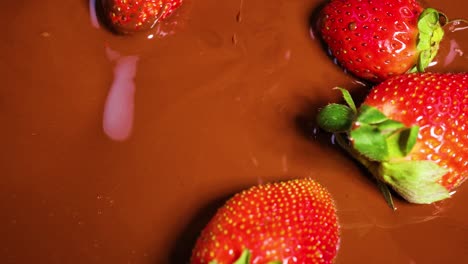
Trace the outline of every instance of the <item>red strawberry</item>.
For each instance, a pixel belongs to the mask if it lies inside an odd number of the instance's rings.
[[[126,34],[149,29],[153,27],[157,22],[165,19],[171,14],[182,4],[182,0],[101,0],[100,3],[105,22],[109,25],[111,29],[117,33]]]
[[[332,104],[322,109],[318,116],[318,122],[321,127],[335,133],[340,144],[352,155],[369,169],[379,182],[388,184],[405,199],[413,203],[430,203],[448,198],[451,194],[468,176],[468,73],[447,74],[435,73],[413,73],[392,78],[374,87],[357,111],[348,92],[343,90],[348,106]],[[349,138],[350,146],[343,138],[343,134]]]
[[[194,248],[190,264],[207,263],[229,264],[234,263],[251,263],[255,264],[268,263],[331,263],[336,256],[339,244],[339,230],[334,203],[331,196],[321,185],[310,179],[302,179],[256,186],[237,194],[221,207],[202,232]]]
[[[435,57],[444,33],[439,22],[439,14],[436,10],[429,8],[424,10],[416,0],[331,0],[321,11],[319,18],[319,31],[324,41],[328,46],[331,53],[345,69],[356,76],[372,82],[380,82],[393,76],[402,74],[408,71],[423,71]]]

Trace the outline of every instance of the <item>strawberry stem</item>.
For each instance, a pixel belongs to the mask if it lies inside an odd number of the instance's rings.
[[[338,145],[357,161],[363,165],[371,174],[377,182],[379,188],[382,193],[387,204],[392,210],[396,210],[393,200],[391,192],[387,185],[380,179],[379,166],[378,162],[373,162],[368,159],[357,152],[354,148],[350,147],[349,142],[343,137],[341,133],[334,133],[335,138]]]
[[[438,183],[448,171],[431,160],[419,160],[408,157],[417,143],[419,132],[419,126],[415,125],[409,127],[398,121],[389,118],[376,108],[365,104],[361,105],[358,111],[354,110],[354,102],[346,90],[340,88],[347,105],[330,104],[320,111],[317,118],[318,123],[321,128],[333,133],[339,146],[369,171],[377,181],[379,187],[389,207],[395,210],[395,208],[389,188],[390,187],[410,203],[427,204],[442,200],[450,197],[448,190]]]
[[[379,163],[370,159],[362,154],[357,150],[350,146],[348,139],[352,124],[356,121],[363,123],[379,124],[383,131],[394,131],[401,128],[401,124],[398,122],[388,122],[387,118],[384,115],[372,108],[363,107],[368,111],[358,111],[350,93],[345,89],[339,87],[335,87],[342,93],[346,105],[336,104],[329,104],[318,113],[317,120],[318,123],[321,128],[333,134],[338,145],[357,161],[367,168],[373,177],[375,178],[387,204],[392,210],[396,210],[389,188],[380,177]],[[382,151],[371,146],[372,151],[369,153],[380,153],[381,156]]]

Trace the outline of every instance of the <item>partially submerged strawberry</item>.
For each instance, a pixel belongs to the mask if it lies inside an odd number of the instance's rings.
[[[229,264],[234,263],[238,264],[295,263],[331,263],[336,256],[339,245],[339,230],[334,203],[331,196],[321,185],[310,179],[302,179],[256,186],[237,194],[221,207],[202,232],[194,248],[190,264],[208,263]]]
[[[447,74],[437,73],[411,73],[392,78],[374,87],[361,106],[357,110],[348,92],[342,89],[347,105],[330,104],[319,112],[318,123],[324,129],[334,133],[339,144],[367,168],[380,183],[389,204],[393,207],[390,194],[384,186],[389,185],[406,200],[413,203],[427,204],[449,198],[451,194],[468,176],[468,73]]]
[[[159,21],[163,20],[173,13],[182,3],[182,0],[100,0],[100,5],[105,23],[115,32],[121,34],[127,34],[135,32],[147,30],[151,28]]]
[[[375,83],[380,82],[393,76],[402,74],[411,71],[423,71],[435,57],[444,34],[439,18],[440,14],[437,10],[430,8],[425,9],[415,0],[331,0],[322,9],[319,18],[319,31],[324,41],[327,45],[331,53],[345,69],[356,76]]]

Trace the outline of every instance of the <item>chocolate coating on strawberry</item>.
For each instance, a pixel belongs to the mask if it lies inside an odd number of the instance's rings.
[[[120,34],[129,34],[141,31],[145,31],[150,29],[155,26],[156,23],[163,20],[169,16],[182,4],[182,0],[100,0],[98,8],[102,16],[103,22],[114,32]]]

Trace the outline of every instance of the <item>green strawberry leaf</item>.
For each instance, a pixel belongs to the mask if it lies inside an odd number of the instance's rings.
[[[242,252],[241,256],[232,264],[249,264],[250,262],[251,254],[249,250],[247,249],[246,249]],[[218,261],[214,260],[213,260],[208,263],[210,264],[218,264]]]
[[[343,88],[337,87],[334,89],[337,89],[341,91],[343,96],[343,98],[347,104],[351,109],[354,113],[355,114],[357,113],[357,109],[353,99],[352,98],[352,97],[348,90],[347,90]]]
[[[394,204],[391,192],[388,186],[383,181],[379,180],[377,180],[377,183],[379,188],[383,195],[385,200],[391,209],[395,211],[396,209],[395,205]]]
[[[430,161],[399,161],[395,162],[383,162],[381,165],[380,172],[382,179],[406,200],[412,203],[423,204],[428,204],[445,199],[450,197],[450,192],[437,182],[447,173],[447,170],[441,167],[434,162]]]
[[[401,158],[407,156],[414,146],[417,140],[419,130],[419,126],[414,126],[409,128],[405,127],[399,130],[387,137],[387,143],[389,151],[389,160]]]
[[[440,23],[440,18],[441,14],[436,10],[431,8],[426,8],[421,14],[418,21],[418,26],[419,34],[418,38],[417,49],[420,53],[418,63],[410,72],[414,72],[416,71],[423,72],[435,57],[437,53],[439,48],[439,44],[443,38],[444,32]]]
[[[366,157],[372,161],[384,161],[388,159],[388,149],[387,145],[386,138],[379,129],[374,126],[363,123],[359,125],[356,129],[354,129],[350,132],[351,142],[353,143],[353,147],[362,155]]]
[[[239,259],[237,261],[232,264],[249,264],[250,262],[250,260],[251,254],[249,250],[245,249],[242,253]]]
[[[348,131],[351,127],[355,114],[351,108],[347,106],[339,104],[329,104],[320,111],[317,116],[317,122],[320,127],[325,130],[329,132],[341,132]]]
[[[360,108],[359,114],[356,120],[356,121],[360,123],[371,124],[376,124],[381,123],[389,119],[381,112],[377,109],[373,107],[366,105],[362,105]]]
[[[355,123],[356,128],[352,131],[351,135],[353,140],[354,147],[363,155],[369,158],[373,161],[381,161],[404,157],[411,151],[416,142],[419,128],[415,127],[408,128],[401,122],[389,119],[381,112],[376,108],[366,105],[362,105],[358,116]],[[360,127],[364,128],[359,131],[355,131]],[[371,150],[371,148],[375,148],[375,150]]]
[[[430,8],[426,8],[421,14],[418,21],[418,26],[419,34],[422,35],[427,35],[431,36],[433,33],[435,28],[439,23],[439,13],[437,10]],[[418,43],[418,48],[425,49],[429,49],[431,46],[431,38],[422,38]]]
[[[416,66],[414,71],[411,71],[411,73],[420,72],[424,72],[426,67],[430,64],[431,60],[431,54],[429,50],[423,50],[425,51],[421,51],[419,55],[417,66]]]
[[[403,158],[405,155],[405,148],[406,150],[405,141],[405,135],[409,133],[407,131],[410,129],[403,129],[387,137],[387,144],[389,151],[389,160],[395,160]]]
[[[379,124],[378,123],[378,128],[381,132],[381,133],[385,135],[390,136],[397,131],[398,131],[407,127],[403,124],[403,123],[389,119],[385,121]]]
[[[251,254],[249,250],[247,249],[246,249],[242,252],[241,256],[232,264],[250,264]],[[283,262],[281,261],[271,261],[267,263],[270,264],[280,264]],[[211,261],[210,260],[209,264],[217,264],[219,263],[215,260]]]
[[[402,135],[400,142],[400,146],[402,147],[403,153],[404,156],[408,155],[416,144],[419,132],[420,127],[418,126],[412,126],[409,130],[405,130]]]

